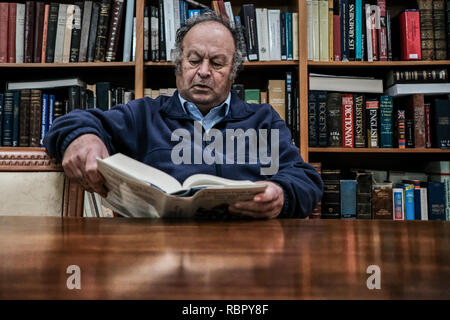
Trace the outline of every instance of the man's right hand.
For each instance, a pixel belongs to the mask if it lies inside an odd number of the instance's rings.
[[[96,157],[103,159],[109,156],[108,150],[102,140],[97,135],[91,134],[85,134],[80,136],[71,142],[65,151],[62,162],[62,165],[67,176],[71,179],[81,184],[86,191],[95,192],[104,197],[107,197],[107,191],[104,185],[105,181],[98,171]]]

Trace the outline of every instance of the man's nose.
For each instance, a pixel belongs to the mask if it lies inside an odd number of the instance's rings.
[[[200,65],[198,71],[199,76],[202,78],[204,78],[210,76],[210,64],[208,59],[204,59]]]

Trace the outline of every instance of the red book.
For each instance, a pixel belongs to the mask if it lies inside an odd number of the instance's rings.
[[[9,3],[9,10],[8,31],[8,62],[11,63],[15,63],[16,61],[16,47],[15,49],[16,43],[15,45],[16,37],[16,19],[17,3]]]
[[[370,17],[371,27],[371,31],[372,49],[373,61],[378,61],[378,38],[377,33],[378,35],[377,24],[377,11],[372,9]]]
[[[430,128],[431,120],[430,107],[431,107],[430,103],[426,103],[424,104],[425,116],[425,146],[426,148],[430,148],[432,147],[431,138],[431,126]]]
[[[353,102],[353,94],[342,94],[342,126],[343,138],[342,140],[344,148],[354,148],[354,130],[353,132],[354,125]]]
[[[48,4],[45,5],[44,14],[44,24],[43,31],[42,46],[42,50],[41,61],[43,64],[46,60],[46,56],[47,38],[48,27],[49,11],[50,5]]]
[[[0,63],[5,63],[7,62],[8,52],[8,46],[7,48],[8,40],[8,24],[9,8],[9,4],[5,2],[4,3],[0,3]]]
[[[334,61],[341,61],[341,34],[340,19],[340,15],[333,15],[333,49]]]
[[[403,60],[419,60],[422,58],[421,53],[420,22],[420,15],[418,10],[407,10],[400,15],[400,25],[401,47],[401,56]]]
[[[388,59],[387,44],[387,31],[386,10],[386,0],[378,0],[377,3],[379,8],[380,16],[380,29],[378,29],[379,59],[381,61],[387,61]]]
[[[228,15],[227,15],[225,7],[224,2],[223,0],[218,0],[218,5],[220,13],[221,16],[223,21],[228,24],[229,22]]]

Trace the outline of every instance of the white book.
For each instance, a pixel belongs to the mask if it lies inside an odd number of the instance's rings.
[[[174,15],[173,0],[165,0],[163,1],[164,11],[164,23],[165,29],[166,51],[166,60],[168,61],[172,61],[171,53],[175,43],[175,26]]]
[[[299,49],[298,42],[299,38],[298,29],[298,14],[299,13],[296,12],[292,13],[292,19],[293,39],[293,60],[299,60]]]
[[[70,59],[70,51],[71,43],[72,31],[74,23],[74,16],[75,6],[73,5],[68,5],[67,8],[66,20],[66,24],[64,36],[63,54],[62,61],[64,63],[69,63]]]
[[[16,16],[16,63],[23,63],[24,57],[24,34],[25,12],[25,4],[23,4],[17,3]]]
[[[255,8],[257,28],[257,37],[258,41],[259,61],[266,61],[270,60],[269,47],[269,36],[268,23],[267,8]]]
[[[328,0],[320,0],[319,3],[319,35],[320,33],[319,40],[319,61],[329,61],[329,23],[329,19]]]
[[[131,58],[131,51],[133,31],[133,23],[134,11],[135,1],[133,0],[127,0],[126,11],[125,22],[124,41],[123,62],[130,62]]]
[[[84,3],[83,12],[81,32],[81,36],[79,53],[79,57],[78,61],[81,62],[86,62],[87,60],[88,41],[89,39],[91,15],[92,16],[93,1],[85,1]]]
[[[15,82],[7,82],[7,90],[15,90],[36,89],[47,89],[52,88],[69,87],[73,86],[86,87],[86,84],[78,78],[68,78],[66,79],[45,80],[39,81]]]
[[[144,97],[147,97],[151,98],[152,96],[152,89],[150,88],[144,88]]]
[[[150,32],[149,34],[150,28],[151,8],[149,6],[147,9],[147,16],[144,15],[144,52],[147,51],[147,57],[150,61],[151,54],[151,50],[149,45],[150,43],[150,38],[149,40]]]
[[[56,34],[55,47],[54,62],[57,63],[61,63],[63,60],[63,51],[65,34],[67,9],[68,5],[66,4],[61,4],[59,5],[58,16],[57,29]]]
[[[173,0],[173,4],[174,12],[173,10],[174,19],[174,23],[175,29],[174,27],[175,33],[180,27],[180,11],[179,0]]]
[[[280,9],[268,9],[268,15],[269,37],[269,54],[270,60],[281,60],[281,50],[280,19]]]
[[[403,188],[394,188],[392,189],[393,195],[393,220],[405,220],[404,198],[404,192]]]
[[[427,192],[427,188],[421,187],[420,188],[420,194],[421,212],[421,220],[428,220],[428,203]]]
[[[313,51],[313,32],[312,23],[313,25],[312,16],[312,0],[306,0],[306,4],[307,24],[307,35],[308,55],[308,60],[312,61],[314,56]]]
[[[230,27],[233,28],[235,27],[234,16],[232,9],[231,2],[227,1],[229,2],[224,2],[224,4],[227,16],[228,16]]]
[[[422,83],[420,84],[397,84],[391,87],[386,90],[385,95],[388,95],[396,97],[401,96],[416,94],[433,95],[439,95],[450,94],[450,83]]]
[[[359,78],[349,77],[338,77],[332,76],[328,77],[324,76],[315,76],[310,74],[309,79],[309,90],[337,91],[338,92],[365,93],[383,93],[383,80],[379,79],[374,79],[358,77]]]
[[[133,20],[133,29],[132,50],[132,61],[135,61],[136,59],[136,17],[134,17]]]
[[[366,15],[365,13],[366,30],[366,34],[367,52],[368,62],[373,62],[373,57],[372,42],[372,38],[371,25],[372,27],[371,18],[371,7],[370,3],[365,5],[365,9]]]
[[[319,1],[317,0],[312,0],[312,39],[311,39],[313,50],[313,61],[319,61],[320,59],[320,35],[319,22],[320,24],[319,17]]]

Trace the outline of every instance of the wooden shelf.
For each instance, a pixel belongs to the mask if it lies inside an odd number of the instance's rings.
[[[326,62],[308,61],[308,67],[317,68],[373,68],[380,68],[401,67],[408,66],[412,67],[425,66],[446,66],[450,65],[450,60],[435,60],[431,61],[377,61],[373,62],[361,61],[354,61],[348,62],[334,61]]]
[[[253,62],[244,62],[243,64],[244,68],[251,67],[275,67],[284,66],[288,67],[293,66],[298,66],[298,61],[255,61]],[[173,67],[173,66],[172,62],[168,61],[156,62],[147,61],[144,65],[146,67]]]
[[[98,67],[105,68],[116,68],[120,67],[127,68],[135,67],[136,63],[134,62],[76,62],[74,63],[24,63],[20,64],[12,63],[0,63],[0,68],[13,69],[17,69],[24,68],[22,69],[33,68],[100,68]]]
[[[450,149],[426,148],[412,148],[408,149],[388,148],[319,148],[309,148],[309,152],[320,153],[394,153],[399,154],[406,153],[404,154],[426,153],[446,153],[450,154]]]
[[[0,147],[0,152],[16,152],[14,151],[21,152],[26,151],[33,152],[37,152],[44,151],[45,153],[45,148],[37,147]]]

